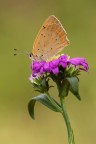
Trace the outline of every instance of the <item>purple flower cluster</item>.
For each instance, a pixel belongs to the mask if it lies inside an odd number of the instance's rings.
[[[57,59],[53,59],[53,60],[48,62],[44,61],[33,61],[31,67],[32,70],[32,74],[33,76],[38,74],[41,75],[47,72],[47,73],[51,73],[51,72],[56,75],[57,74],[59,73],[59,68],[61,65],[63,69],[64,67],[64,69],[68,67],[69,66],[73,66],[81,70],[88,71],[88,64],[84,58],[78,58],[80,57],[69,59],[67,55],[62,55]]]

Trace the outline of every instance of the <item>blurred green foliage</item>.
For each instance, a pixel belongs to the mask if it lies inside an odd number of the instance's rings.
[[[15,57],[13,55],[13,49],[16,48],[25,51],[30,52],[35,38],[37,34],[39,29],[44,21],[48,16],[53,14],[59,19],[66,30],[70,41],[70,46],[66,47],[63,52],[73,57],[84,57],[87,59],[90,68],[88,73],[81,72],[83,73],[80,77],[80,92],[82,101],[80,102],[73,96],[70,94],[66,99],[66,103],[71,122],[74,132],[75,136],[75,140],[77,144],[96,144],[96,113],[96,91],[95,93],[96,85],[96,22],[96,0],[90,0],[55,0],[51,1],[51,0],[46,1],[42,0],[38,1],[34,0],[0,0],[0,82],[0,134],[0,144],[22,144],[41,144],[45,143],[47,144],[52,143],[56,144],[61,143],[67,143],[67,135],[66,128],[65,124],[61,115],[53,112],[38,103],[35,110],[36,119],[34,122],[29,115],[27,109],[27,105],[31,97],[38,94],[34,92],[28,79],[31,73],[30,67],[31,61],[24,55],[19,55]],[[58,99],[57,94],[56,88],[53,93],[53,87],[50,92],[54,97]]]

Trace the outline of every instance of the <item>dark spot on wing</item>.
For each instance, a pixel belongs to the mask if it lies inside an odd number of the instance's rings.
[[[45,34],[44,37],[46,37]]]
[[[45,29],[46,28],[43,24],[43,28]]]
[[[51,49],[52,51],[52,48]]]
[[[41,34],[42,36],[44,35],[42,34]]]

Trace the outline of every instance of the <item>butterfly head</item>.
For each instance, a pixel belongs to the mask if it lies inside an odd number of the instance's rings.
[[[28,56],[33,62],[34,60],[37,61],[39,60],[38,56],[33,54],[34,53],[29,53]]]
[[[28,56],[32,61],[33,58],[33,54],[31,53],[29,53]]]

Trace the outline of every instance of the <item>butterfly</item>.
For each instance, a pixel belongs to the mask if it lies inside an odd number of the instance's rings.
[[[48,17],[43,24],[35,40],[33,45],[32,54],[29,56],[32,56],[32,59],[35,60],[40,61],[44,60],[46,61],[50,59],[54,56],[58,54],[60,52],[68,45],[69,45],[69,41],[67,37],[67,34],[65,30],[59,20],[53,15],[52,15]]]

